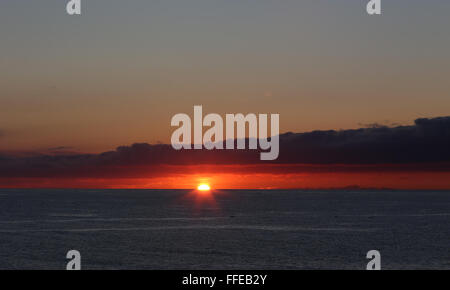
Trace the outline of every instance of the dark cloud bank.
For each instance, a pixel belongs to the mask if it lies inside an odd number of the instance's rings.
[[[97,154],[40,155],[24,157],[16,157],[8,155],[0,155],[0,178],[17,177],[98,177],[139,176],[146,174],[162,174],[162,168],[173,165],[247,165],[251,171],[252,166],[261,168],[268,164],[281,164],[279,170],[283,171],[283,166],[296,170],[311,170],[322,167],[337,168],[351,168],[356,166],[357,170],[365,170],[362,168],[380,168],[389,164],[393,168],[412,168],[416,170],[429,170],[450,171],[450,116],[430,119],[417,119],[414,125],[409,126],[387,127],[380,126],[350,130],[331,131],[316,131],[305,133],[287,133],[280,135],[280,154],[277,160],[269,162],[259,160],[259,152],[255,150],[188,150],[176,151],[169,145],[136,144],[119,147],[114,151]],[[300,166],[297,164],[309,164]]]

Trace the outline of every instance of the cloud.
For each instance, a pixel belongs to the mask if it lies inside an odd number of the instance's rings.
[[[268,172],[287,173],[309,171],[315,172],[346,171],[407,170],[450,171],[450,116],[430,119],[417,119],[413,125],[392,127],[374,126],[358,129],[334,131],[316,131],[304,133],[288,133],[280,135],[280,155],[277,160],[269,162],[259,160],[259,152],[255,150],[188,150],[176,151],[168,144],[150,144],[142,143],[119,147],[115,150],[98,154],[45,154],[24,157],[8,155],[0,155],[0,178],[49,177],[122,178],[145,176],[155,176],[186,171],[186,166],[193,170],[228,171],[233,172],[241,170],[248,172]]]
[[[300,163],[329,164],[333,163],[352,164],[407,163],[438,162],[450,161],[450,117],[441,117],[430,119],[416,119],[413,126],[403,126],[393,127],[377,126],[352,130],[332,131],[319,131],[297,134],[292,133],[283,135],[280,142],[280,158],[277,162],[288,163]]]

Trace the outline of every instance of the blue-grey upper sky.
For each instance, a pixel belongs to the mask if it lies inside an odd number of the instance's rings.
[[[36,150],[60,146],[69,146],[81,151],[100,151],[135,142],[168,142],[171,132],[170,119],[174,114],[182,112],[192,113],[193,105],[203,105],[205,113],[280,113],[281,132],[323,129],[355,128],[369,123],[406,124],[417,118],[450,115],[450,16],[450,0],[382,0],[382,16],[370,16],[365,12],[366,0],[337,1],[333,0],[129,0],[82,0],[82,16],[70,16],[65,13],[66,0],[1,0],[0,8],[0,150]]]

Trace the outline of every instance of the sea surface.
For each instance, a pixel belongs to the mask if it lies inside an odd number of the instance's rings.
[[[368,261],[366,255],[369,250],[381,251],[381,269],[450,269],[450,191],[387,191],[357,190],[353,191],[259,190],[216,190],[211,193],[181,190],[35,190],[0,189],[0,269],[66,269],[66,252],[77,249],[81,254],[82,269],[333,269],[365,269]]]

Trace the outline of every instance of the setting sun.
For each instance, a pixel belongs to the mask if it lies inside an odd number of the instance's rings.
[[[211,189],[209,185],[207,184],[202,184],[198,185],[197,189],[200,191],[209,191]]]

